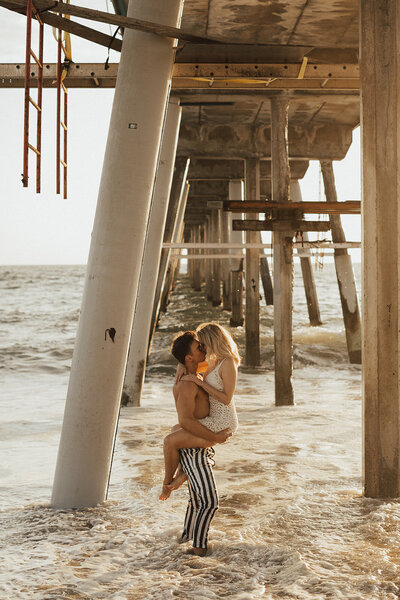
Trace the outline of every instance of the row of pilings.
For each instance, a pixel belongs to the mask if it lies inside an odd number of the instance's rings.
[[[93,506],[105,500],[132,327],[138,308],[137,300],[149,222],[150,206],[156,201],[154,190],[163,131],[174,55],[174,40],[127,29],[124,38],[92,236],[79,324],[73,359],[53,490],[52,507],[73,508]],[[399,236],[398,119],[400,99],[397,89],[400,13],[396,3],[383,0],[360,0],[361,89],[363,157],[364,405],[364,463],[365,493],[370,496],[395,497],[400,495],[399,326],[399,293],[398,244]],[[292,382],[292,323],[293,245],[288,243],[287,231],[275,231],[273,238],[273,261],[275,392],[277,404],[292,404],[294,400]],[[271,97],[272,201],[290,202],[290,174],[288,152],[288,98],[284,94]],[[256,365],[258,360],[260,261],[253,248],[247,247],[245,262],[245,289],[246,363]],[[148,0],[145,4],[129,3],[128,16],[178,27],[183,5],[182,0]],[[257,157],[246,160],[246,198],[259,199],[259,165]],[[356,304],[348,301],[353,284],[349,269],[339,270],[338,281],[350,313],[355,314]],[[171,239],[181,239],[182,226],[175,220]],[[345,253],[339,253],[335,264],[343,266],[350,263]],[[187,197],[186,180],[183,176],[179,199]],[[246,242],[257,239],[255,231],[246,231]],[[360,347],[355,344],[354,355],[359,356]],[[156,295],[147,300],[158,302]]]

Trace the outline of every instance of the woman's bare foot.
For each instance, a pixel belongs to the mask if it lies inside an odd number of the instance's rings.
[[[172,490],[170,491],[175,490],[179,488],[187,479],[187,475],[182,471],[180,471],[174,478],[168,486]]]
[[[159,497],[159,499],[164,501],[168,499],[170,496],[174,488],[171,487],[172,483],[171,481],[171,484],[163,484],[162,489],[162,491]]]

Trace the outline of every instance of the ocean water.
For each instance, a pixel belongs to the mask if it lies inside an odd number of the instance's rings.
[[[207,303],[202,293],[192,291],[185,276],[180,278],[154,341],[140,408],[126,407],[121,412],[108,499],[102,506],[80,511],[55,511],[48,507],[84,277],[84,267],[0,267],[0,409],[0,526],[0,599],[80,600],[183,599],[395,599],[400,597],[400,502],[373,500],[362,497],[361,468],[361,367],[348,364],[334,266],[328,263],[316,277],[323,326],[309,328],[300,272],[296,266],[294,297],[294,383],[296,407],[274,407],[272,308],[262,305],[262,367],[254,372],[241,368],[235,395],[241,429],[227,444],[216,446],[216,477],[221,504],[210,530],[211,554],[203,559],[185,554],[187,546],[177,544],[176,538],[181,530],[187,497],[185,485],[165,503],[157,501],[162,479],[162,438],[176,421],[171,390],[175,363],[169,354],[169,342],[175,332],[212,319],[228,325],[229,315]],[[243,349],[243,327],[232,331]]]

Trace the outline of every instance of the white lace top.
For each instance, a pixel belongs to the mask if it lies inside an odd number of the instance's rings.
[[[229,404],[227,405],[221,402],[209,394],[209,400],[210,408],[209,415],[199,420],[200,423],[215,433],[220,431],[229,427],[233,435],[238,427],[238,420],[235,406],[233,398]],[[206,376],[205,381],[212,386],[221,391],[225,390],[219,371],[223,361],[220,361]]]

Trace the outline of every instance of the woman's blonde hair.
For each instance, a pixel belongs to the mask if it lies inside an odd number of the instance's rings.
[[[220,360],[226,358],[233,358],[237,366],[240,364],[240,357],[237,345],[227,330],[223,327],[216,323],[211,322],[209,323],[203,323],[197,327],[196,332],[198,339],[206,348],[207,356],[209,359]]]

